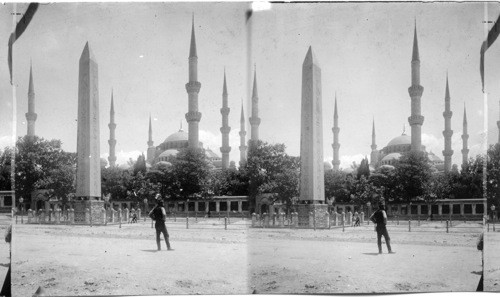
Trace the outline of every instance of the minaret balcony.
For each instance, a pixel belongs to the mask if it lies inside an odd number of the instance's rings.
[[[201,119],[201,113],[197,111],[189,111],[189,112],[185,114],[186,121],[189,122],[199,122]]]
[[[469,149],[462,149],[461,152],[463,154],[468,154],[469,153]]]
[[[424,121],[424,116],[420,115],[413,115],[409,117],[408,116],[408,121],[410,125],[410,126],[417,125],[422,125]]]
[[[220,109],[221,114],[224,116],[228,116],[228,115],[230,112],[230,108],[226,107],[224,107]]]
[[[334,160],[333,159],[332,164],[336,166],[340,165],[340,160]]]
[[[247,133],[245,132],[247,131],[240,131],[239,134],[240,137],[245,137]]]
[[[29,113],[29,112],[25,114],[27,121],[36,121],[37,117],[37,114],[35,113]]]
[[[451,118],[453,114],[453,112],[451,111],[446,111],[444,112],[443,113],[443,117],[449,119],[447,118]]]
[[[109,129],[115,129],[116,128],[116,124],[114,123],[109,123],[108,125]]]
[[[225,146],[221,147],[220,148],[221,153],[230,153],[231,149],[231,147],[223,147]]]
[[[116,145],[116,140],[114,139],[109,139],[108,142],[109,145],[113,147]]]
[[[201,83],[196,81],[191,81],[187,83],[186,84],[185,86],[188,93],[199,93],[199,91],[201,87]]]
[[[371,145],[371,147],[372,151],[376,151],[377,145]]]
[[[249,120],[251,125],[253,126],[258,125],[256,126],[260,125],[261,121],[262,120],[258,117],[250,117]]]
[[[247,149],[247,146],[245,145],[240,145],[239,148],[240,151],[243,151]]]
[[[410,97],[421,97],[424,89],[422,86],[418,85],[413,85],[409,87],[408,90]]]
[[[333,145],[332,143],[332,147],[334,150],[338,150],[340,148],[340,144],[338,143],[334,143]]]
[[[449,156],[451,157],[453,155],[454,151],[452,150],[443,150],[443,152],[442,150],[443,156],[447,157]]]
[[[332,130],[333,133],[339,133],[340,129],[339,127],[333,127]]]
[[[443,132],[443,136],[446,137],[451,137],[453,134],[453,130],[444,130]]]
[[[469,137],[469,135],[467,134],[463,134],[461,137],[463,141],[467,141]]]
[[[228,127],[228,126],[226,127],[221,127],[220,130],[222,134],[228,134],[230,132],[231,128],[232,127]]]

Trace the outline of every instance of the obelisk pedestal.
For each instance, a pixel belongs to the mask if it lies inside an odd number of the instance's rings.
[[[321,70],[310,46],[303,63],[302,76],[302,93],[301,116],[301,138],[300,155],[301,159],[300,182],[300,193],[298,206],[296,206],[298,214],[298,223],[299,227],[313,228],[328,228],[328,222],[326,214],[328,210],[328,206],[325,202],[324,193],[324,177],[322,113],[321,74]]]
[[[87,223],[98,224],[101,220],[101,211],[104,205],[104,201],[100,200],[101,194],[100,150],[99,114],[98,73],[98,66],[87,42],[80,58],[79,65],[78,115],[77,142],[77,164],[76,195],[77,199],[74,203],[75,215],[75,223]],[[85,218],[86,209],[88,209],[88,219]]]

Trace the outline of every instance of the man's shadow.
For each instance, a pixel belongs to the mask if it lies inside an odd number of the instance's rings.
[[[364,255],[368,255],[375,256],[379,255],[379,253],[363,253]]]

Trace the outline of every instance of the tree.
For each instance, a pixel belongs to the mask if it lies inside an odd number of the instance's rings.
[[[136,175],[140,172],[143,174],[145,174],[147,170],[145,158],[144,154],[142,154],[138,156],[137,160],[133,165],[133,174]]]
[[[172,186],[170,189],[170,195],[174,197],[181,197],[185,199],[190,198],[210,197],[211,193],[209,193],[209,182],[211,165],[208,160],[203,149],[197,148],[186,148],[179,151],[177,155],[172,160],[172,167],[171,171],[173,180],[172,181]]]
[[[346,203],[350,201],[351,197],[350,198],[351,191],[354,181],[352,176],[345,173],[345,172],[333,170],[326,170],[325,173],[325,179],[324,177],[325,185],[325,199],[332,199],[333,197],[335,203]]]
[[[76,154],[62,151],[60,140],[52,140],[48,141],[38,137],[26,137],[19,138],[16,144],[16,155],[15,159],[16,165],[15,169],[16,179],[15,188],[17,196],[21,196],[25,199],[26,203],[30,203],[32,190],[40,189],[52,189],[55,196],[63,198],[75,191],[73,182],[74,180],[76,165]]]
[[[375,172],[370,175],[369,179],[370,181],[382,196],[390,202],[394,201],[398,199],[398,194],[400,190],[399,185],[396,178],[396,170],[391,166],[379,166],[375,171]]]
[[[231,196],[248,195],[248,180],[246,177],[246,172],[242,170],[230,169],[224,170],[212,170],[210,180],[210,189],[213,194],[217,196],[222,196],[224,195]]]
[[[430,180],[432,172],[428,159],[425,153],[421,152],[415,152],[411,151],[404,154],[395,165],[395,176],[398,186],[396,190],[400,197],[402,197],[405,202],[409,203],[416,198],[420,196],[424,196],[427,190],[429,180]]]
[[[2,151],[4,152],[0,151],[0,191],[4,191],[8,190],[10,191],[12,189],[11,166],[12,153],[13,149],[11,147],[7,147]]]
[[[250,146],[246,165],[244,169],[248,175],[250,203],[250,209],[255,209],[255,200],[258,195],[265,193],[271,193],[273,201],[279,201],[286,204],[288,208],[292,205],[294,198],[298,197],[299,193],[300,158],[288,156],[285,152],[285,144],[270,144],[260,141]]]
[[[116,200],[123,200],[127,199],[127,188],[131,181],[131,176],[128,170],[122,169],[118,167],[109,167],[101,170],[101,180],[102,178],[101,188],[102,194],[105,195],[111,194],[111,199]]]
[[[487,153],[487,162],[488,160],[487,167],[487,196],[489,204],[496,204],[497,208],[499,206],[500,194],[500,143],[490,146]]]
[[[370,171],[368,158],[367,160],[366,156],[361,162],[358,168],[356,173],[358,181],[363,175],[366,179],[367,178],[370,176]]]

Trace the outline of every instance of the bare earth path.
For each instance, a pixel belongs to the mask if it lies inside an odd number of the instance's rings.
[[[393,248],[397,254],[388,254],[384,244],[384,254],[379,256],[376,244],[376,234],[372,227],[366,226],[361,228],[347,229],[345,233],[340,230],[320,230],[313,232],[305,230],[288,230],[276,231],[271,229],[259,230],[251,229],[249,236],[250,281],[251,289],[263,294],[282,293],[353,293],[443,291],[475,291],[481,275],[481,254],[476,247],[476,241],[481,228],[465,229],[468,233],[405,232],[400,228],[393,227],[393,231],[389,228]]]
[[[471,228],[459,233],[445,233],[442,228],[410,233],[399,227],[394,226],[389,228],[396,254],[378,255],[372,226],[357,228],[324,230],[248,229],[248,221],[235,221],[224,230],[223,220],[212,219],[190,224],[190,229],[186,229],[185,220],[167,223],[174,251],[155,252],[154,230],[149,222],[130,225],[98,227],[38,225],[15,225],[13,261],[15,268],[13,275],[13,296],[30,296],[41,285],[48,295],[127,295],[146,294],[155,295],[178,294],[248,294],[254,290],[258,293],[332,293],[450,291],[474,291],[480,278],[481,254],[476,248],[476,240],[481,227],[474,223],[464,225]]]
[[[484,256],[485,264],[484,291],[493,291],[497,292],[500,291],[500,230],[497,229],[495,232],[491,231],[485,233],[485,243]]]
[[[85,295],[192,294],[238,294],[247,293],[246,250],[246,229],[244,225],[231,225],[228,231],[219,225],[212,227],[218,229],[182,229],[186,225],[176,224],[168,224],[172,247],[176,250],[157,252],[154,231],[148,222],[130,225],[101,227],[17,225],[16,230],[14,261],[16,268],[13,275],[13,296],[31,296],[39,286],[44,287],[47,295]],[[163,241],[161,247],[166,248]]]

